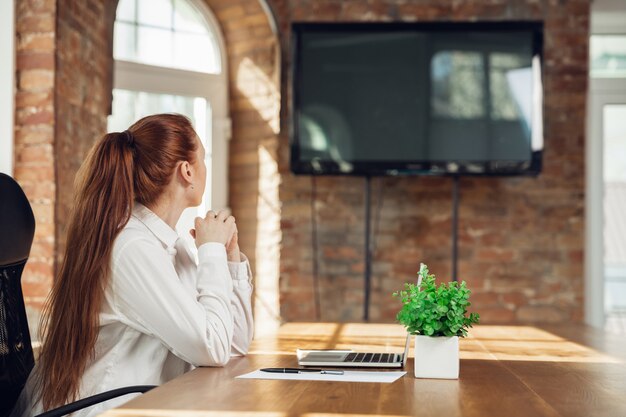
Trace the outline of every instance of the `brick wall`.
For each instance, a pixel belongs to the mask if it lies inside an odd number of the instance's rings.
[[[250,256],[256,277],[256,321],[276,324],[276,320],[358,320],[362,315],[363,231],[363,178],[315,178],[316,202],[312,205],[313,179],[293,176],[288,170],[289,28],[292,21],[491,20],[528,19],[545,21],[545,170],[539,178],[461,179],[460,274],[474,291],[474,306],[486,322],[580,320],[582,313],[582,277],[585,90],[587,85],[587,36],[589,16],[589,1],[424,0],[416,3],[397,0],[319,1],[272,0],[265,8],[258,0],[206,0],[222,27],[227,44],[233,138],[230,145],[230,201],[241,231],[242,249]],[[111,33],[115,1],[24,0],[17,5],[17,71],[15,173],[35,208],[37,233],[24,283],[29,310],[36,311],[49,289],[57,257],[61,255],[74,175],[90,145],[105,130],[111,95]],[[413,280],[420,261],[425,261],[442,280],[449,275],[451,182],[444,178],[375,178],[373,212],[380,210],[380,221],[374,224],[373,286],[371,316],[376,321],[392,321],[398,306],[389,295],[406,281]],[[312,240],[315,236],[319,246],[317,258],[322,305],[318,312],[314,302]],[[280,44],[272,30],[272,12],[277,21]],[[312,220],[317,221],[317,234],[312,233]]]
[[[72,206],[74,177],[92,144],[106,132],[107,117],[110,113],[112,94],[112,35],[114,16],[117,1],[97,1],[57,0],[57,20],[55,94],[56,115],[55,132],[55,153],[57,194],[56,209],[56,221],[57,263],[61,262],[65,247],[69,213]]]
[[[37,222],[34,241],[22,281],[31,328],[34,336],[38,320],[38,313],[48,293],[54,271],[56,186],[55,181],[54,138],[55,115],[54,108],[55,46],[56,35],[55,26],[56,2],[52,0],[27,0],[16,2],[16,70],[15,158],[14,175],[23,188],[31,203]]]
[[[465,178],[460,181],[460,279],[466,280],[473,291],[473,308],[481,314],[484,323],[516,321],[565,321],[582,319],[583,277],[584,126],[587,79],[587,52],[589,17],[589,1],[426,0],[417,2],[378,0],[344,2],[328,0],[314,1],[272,0],[279,21],[283,54],[283,74],[289,74],[289,25],[295,21],[330,21],[529,20],[541,20],[545,22],[544,105],[545,127],[544,172],[537,178]],[[312,178],[293,176],[288,169],[287,104],[290,93],[288,78],[282,78],[283,101],[282,130],[279,154],[282,236],[280,274],[281,312],[285,320],[359,320],[362,316],[363,288],[364,179],[330,177],[316,179],[316,203],[311,209]],[[383,178],[374,180],[373,216],[380,209],[380,220],[373,233],[374,248],[371,318],[376,321],[392,321],[399,306],[390,296],[406,281],[413,281],[420,262],[425,262],[440,279],[448,279],[450,274],[451,218],[451,179],[421,178]],[[321,300],[320,312],[315,309],[312,242],[316,235],[319,248],[317,260]],[[317,234],[312,233],[313,215],[317,225]]]
[[[36,232],[29,260],[22,281],[32,336],[36,337],[41,308],[50,290],[53,278],[64,251],[67,222],[73,196],[73,181],[77,170],[94,141],[105,132],[107,116],[110,108],[112,71],[110,55],[111,47],[110,42],[115,2],[72,1],[66,0],[30,0],[18,2],[16,10],[17,76],[15,135],[15,178],[22,186],[33,208],[36,220]]]

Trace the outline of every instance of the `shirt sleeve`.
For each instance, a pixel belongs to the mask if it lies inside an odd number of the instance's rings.
[[[233,340],[234,320],[231,308],[231,296],[233,285],[226,259],[225,247],[216,243],[206,243],[198,249],[197,292],[195,299],[185,290],[167,253],[160,245],[145,238],[138,238],[127,242],[119,251],[112,265],[112,281],[115,304],[121,316],[128,320],[128,325],[160,339],[172,353],[195,366],[223,366],[230,359],[230,348]]]
[[[231,355],[235,356],[239,356],[247,354],[249,346],[252,340],[253,336],[254,325],[251,302],[253,288],[251,284],[252,275],[248,259],[242,254],[244,261],[240,262],[228,262],[228,266],[233,283],[233,291],[230,297],[230,303],[231,309],[234,319],[234,328],[233,339],[231,349]]]

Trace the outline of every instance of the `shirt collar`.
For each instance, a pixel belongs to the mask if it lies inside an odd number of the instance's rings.
[[[132,213],[132,216],[136,218],[146,226],[168,249],[174,246],[179,237],[178,233],[153,212],[141,203],[135,202]]]

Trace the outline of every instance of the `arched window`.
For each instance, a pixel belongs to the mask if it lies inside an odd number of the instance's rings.
[[[203,214],[210,208],[219,209],[227,206],[227,141],[230,136],[230,122],[227,103],[226,57],[223,39],[216,19],[201,0],[120,0],[117,10],[114,32],[114,51],[115,65],[112,115],[108,119],[108,131],[122,131],[143,116],[156,113],[173,112],[184,114],[190,118],[206,149],[207,183],[203,204],[197,209],[187,209],[179,223],[180,230],[188,230],[193,219],[198,213]]]

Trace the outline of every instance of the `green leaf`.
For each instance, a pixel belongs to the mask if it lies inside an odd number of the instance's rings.
[[[400,301],[402,307],[396,316],[396,320],[405,326],[411,334],[419,334],[431,336],[449,336],[456,335],[465,337],[469,328],[474,324],[479,323],[479,315],[475,313],[467,314],[467,308],[471,306],[469,299],[471,293],[465,281],[445,283],[437,285],[435,275],[430,273],[427,266],[422,263],[417,277],[421,278],[421,284],[405,283],[404,288],[391,294]]]

